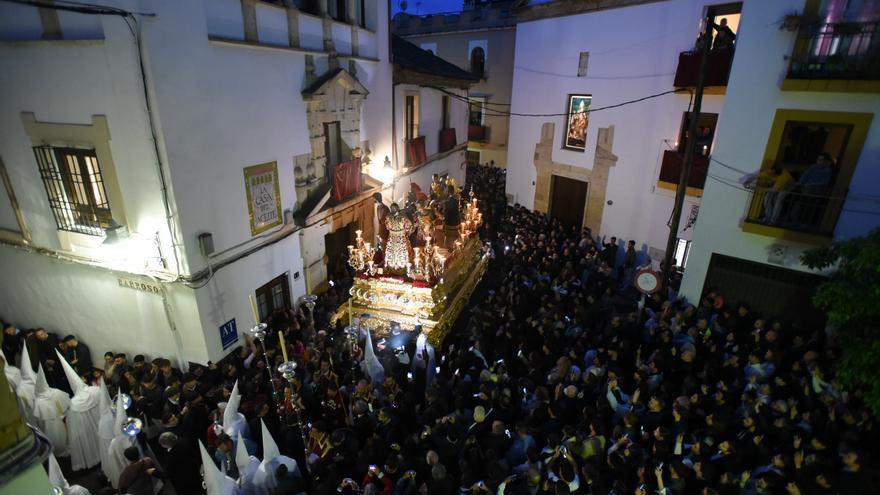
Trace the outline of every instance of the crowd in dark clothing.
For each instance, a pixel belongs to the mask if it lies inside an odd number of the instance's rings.
[[[271,373],[283,397],[273,398],[261,343],[251,342],[220,365],[194,366],[184,374],[163,359],[131,365],[115,354],[105,368],[112,385],[131,394],[141,414],[161,423],[161,431],[173,431],[191,453],[197,439],[226,453],[228,438],[217,434],[218,403],[227,399],[236,380],[244,397],[240,410],[249,421],[252,440],[260,452],[260,420],[264,420],[283,453],[299,461],[303,477],[286,477],[275,493],[379,493],[383,495],[485,493],[510,494],[820,494],[880,493],[880,484],[873,458],[877,437],[874,421],[857,391],[844,392],[834,381],[835,354],[822,331],[804,332],[750,311],[747,305],[724,305],[722,289],[693,304],[676,298],[674,291],[656,293],[637,306],[623,291],[636,263],[610,243],[604,244],[587,229],[568,228],[538,212],[507,205],[504,169],[471,165],[466,182],[476,193],[486,220],[481,232],[491,249],[490,268],[435,359],[436,369],[413,366],[415,342],[410,338],[403,354],[377,339],[377,353],[386,375],[375,385],[358,364],[364,352],[349,347],[341,323],[331,328],[329,315],[344,303],[351,280],[340,280],[320,297],[312,315],[303,307],[273,314],[265,351],[274,367],[282,361],[276,331],[284,332],[290,355],[300,364],[293,397],[286,381]]]

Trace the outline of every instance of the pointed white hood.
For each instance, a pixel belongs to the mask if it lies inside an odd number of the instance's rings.
[[[20,369],[22,378],[22,382],[27,382],[33,385],[36,380],[36,376],[33,370],[26,343],[23,347],[21,357],[21,367]]]
[[[385,373],[382,365],[376,356],[373,345],[370,330],[366,328],[366,335],[364,359],[361,365],[364,372],[371,377],[373,384],[377,385],[383,383]]]
[[[13,391],[17,392],[21,385],[22,380],[21,373],[20,369],[10,364],[5,360],[5,356],[0,351],[0,360],[2,360],[4,364],[4,369],[5,375],[7,379],[12,387]]]
[[[85,383],[57,349],[55,351],[62,366],[66,377],[74,395],[77,395],[86,390],[87,386]]]
[[[202,464],[204,471],[204,478],[207,491],[207,495],[232,495],[237,493],[237,487],[234,480],[220,472],[209,454],[200,439],[199,446]]]
[[[223,417],[223,429],[226,434],[233,438],[240,432],[247,435],[247,431],[246,422],[243,415],[238,412],[241,401],[241,396],[238,389],[238,382],[236,381],[224,410]]]
[[[263,419],[261,417],[261,429],[263,445],[263,461],[270,461],[280,455],[280,451],[274,439],[268,429]]]
[[[51,485],[57,487],[64,489],[70,486],[63,473],[58,463],[54,454],[50,453],[48,460],[48,470],[49,480]]]
[[[99,406],[101,415],[106,414],[111,411],[112,405],[112,401],[110,395],[103,377],[100,380],[100,404]]]
[[[271,493],[277,485],[275,478],[275,472],[278,466],[283,464],[287,467],[289,472],[299,477],[300,473],[297,462],[293,459],[280,454],[279,448],[263,420],[261,418],[261,425],[263,444],[263,459],[253,477],[253,483],[258,487],[262,487],[265,492]]]
[[[250,455],[247,451],[246,446],[240,431],[237,436],[235,460],[237,466],[240,474],[244,474],[252,460]]]
[[[48,392],[50,389],[43,369],[40,363],[38,366],[38,371],[36,376],[36,380],[34,389],[34,393],[37,397]]]

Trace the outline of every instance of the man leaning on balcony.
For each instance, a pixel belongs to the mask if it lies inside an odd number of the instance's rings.
[[[764,179],[768,189],[765,193],[763,208],[763,221],[770,224],[777,223],[789,191],[793,186],[795,182],[794,178],[787,169],[783,169],[780,164],[776,164],[758,179]]]

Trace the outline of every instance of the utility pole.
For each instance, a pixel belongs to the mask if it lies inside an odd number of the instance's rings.
[[[672,216],[661,276],[661,286],[666,289],[672,267],[673,254],[676,246],[683,205],[688,183],[689,175],[692,168],[694,155],[696,147],[696,136],[700,114],[705,82],[705,76],[711,40],[712,27],[711,19],[707,19],[705,29],[697,45],[697,50],[700,55],[700,60],[693,105],[686,138],[686,147],[681,171],[676,191]]]

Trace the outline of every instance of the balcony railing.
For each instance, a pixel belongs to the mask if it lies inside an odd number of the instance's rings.
[[[679,182],[681,171],[683,164],[683,153],[673,150],[668,150],[664,152],[659,178],[660,181],[675,184]],[[693,162],[688,181],[688,187],[699,189],[703,189],[705,184],[709,165],[709,156],[699,155],[694,155]]]
[[[488,141],[488,127],[484,126],[476,125],[468,125],[468,141]]]
[[[792,54],[788,78],[793,79],[835,79],[858,80],[880,80],[880,23],[876,22],[826,23],[809,25],[801,29]]]
[[[447,128],[439,130],[438,152],[444,152],[449,150],[455,147],[457,143],[456,140],[456,135],[455,128]]]
[[[705,78],[705,86],[727,86],[729,73],[734,54],[734,49],[719,49],[710,51],[708,55],[707,66]],[[696,87],[700,63],[700,53],[693,51],[681,52],[675,76],[674,86],[679,88]]]
[[[826,194],[818,194],[805,191],[777,191],[770,188],[757,187],[750,192],[749,207],[745,221],[749,223],[780,228],[787,230],[827,236],[832,236],[844,202],[844,198],[832,197]]]

